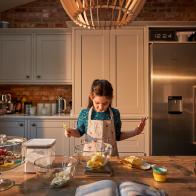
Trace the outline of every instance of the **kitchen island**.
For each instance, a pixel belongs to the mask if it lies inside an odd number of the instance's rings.
[[[95,177],[88,177],[84,175],[82,166],[78,166],[74,180],[69,184],[63,188],[59,189],[51,189],[42,183],[36,178],[36,174],[25,174],[23,171],[23,165],[10,171],[4,172],[3,177],[15,180],[15,186],[8,190],[1,192],[0,193],[5,196],[10,195],[64,195],[69,196],[75,195],[76,188],[80,185],[86,184],[100,180],[109,179],[119,183],[126,181],[134,181],[146,184],[156,188],[162,189],[169,195],[178,195],[189,196],[196,195],[196,174],[194,173],[194,169],[196,160],[196,156],[147,156],[143,157],[148,163],[160,165],[164,166],[168,169],[167,180],[166,182],[158,182],[154,181],[152,173],[152,169],[148,170],[142,170],[133,168],[129,168],[125,166],[120,163],[120,159],[115,157],[110,160],[111,165],[113,170],[113,176]]]

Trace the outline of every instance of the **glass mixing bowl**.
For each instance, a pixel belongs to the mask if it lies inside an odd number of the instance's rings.
[[[85,141],[80,144],[75,146],[74,150],[79,161],[79,163],[84,165],[90,168],[95,168],[93,169],[99,168],[105,166],[109,159],[112,153],[112,145],[108,143],[106,143],[99,141],[95,141],[87,142]]]
[[[15,136],[7,136],[3,134],[1,134],[0,137],[0,174],[1,174],[5,171],[13,169],[20,165],[24,162],[24,150],[23,145],[26,140],[26,139],[21,137]],[[15,183],[15,182],[9,179],[5,179],[1,177],[0,180],[0,191],[3,191],[8,189],[12,187]]]
[[[73,158],[75,157],[61,156],[43,156],[45,157],[38,158],[34,163],[35,169],[37,176],[37,178],[47,186],[53,188],[59,188],[64,186],[68,183],[73,179],[75,173],[75,169],[77,164],[77,159]]]

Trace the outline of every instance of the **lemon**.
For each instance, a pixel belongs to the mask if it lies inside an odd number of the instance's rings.
[[[95,156],[94,154],[88,162],[87,161],[87,166],[91,168],[99,168],[103,166],[104,164],[104,156],[100,154],[95,154]]]

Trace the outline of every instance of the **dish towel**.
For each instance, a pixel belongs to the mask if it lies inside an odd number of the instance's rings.
[[[115,182],[111,180],[102,180],[100,181],[99,181],[85,185],[80,186],[77,188],[75,196],[119,196],[118,190],[117,186]]]
[[[135,182],[128,181],[126,182],[121,183],[119,187],[120,195],[123,196],[133,196],[137,195],[142,196],[166,196],[167,194],[162,190],[157,189],[147,185]]]

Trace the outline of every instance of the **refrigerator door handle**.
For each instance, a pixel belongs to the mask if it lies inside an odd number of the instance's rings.
[[[196,85],[194,85],[193,88],[193,131],[192,135],[193,139],[192,137],[192,143],[195,144],[196,144]]]

